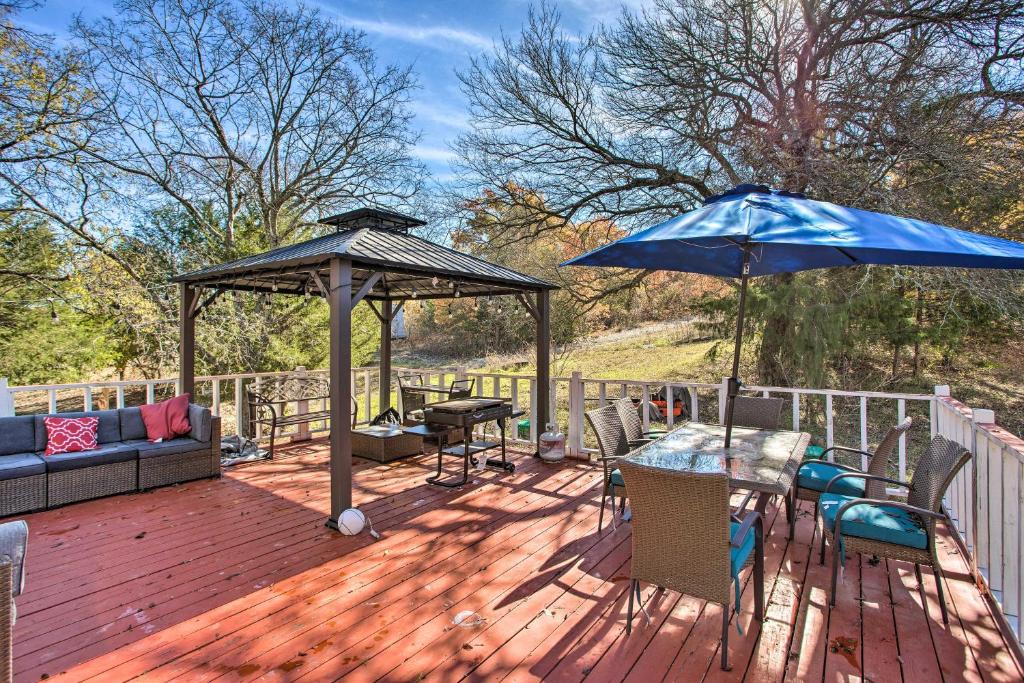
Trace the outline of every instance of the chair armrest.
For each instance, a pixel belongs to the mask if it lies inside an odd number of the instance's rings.
[[[751,511],[745,515],[740,527],[731,540],[731,545],[738,548],[742,546],[751,530],[756,525],[758,532],[763,534],[763,521],[759,512]]]
[[[651,430],[642,433],[642,436],[651,440],[653,440],[669,433],[669,430]]]
[[[598,462],[615,462],[625,457],[626,456],[599,456],[597,459]]]
[[[861,472],[847,472],[835,476],[827,482],[824,492],[829,492],[833,484],[842,479],[849,478],[855,478],[862,479],[866,481],[879,481],[910,489],[912,488],[910,483],[877,475],[873,475]]]
[[[842,446],[834,445],[827,448],[822,452],[820,459],[824,460],[830,451],[866,456],[869,458],[873,457],[873,453],[863,450]]]
[[[640,438],[642,439],[629,440],[628,444],[631,450],[635,450],[636,449],[657,440],[652,438]],[[621,455],[616,457],[622,457]]]

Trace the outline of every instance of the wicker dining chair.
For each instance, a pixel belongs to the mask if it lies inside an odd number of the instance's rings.
[[[667,430],[652,430],[644,431],[642,421],[636,405],[630,397],[624,397],[613,402],[617,409],[627,437],[633,448],[666,434]]]
[[[28,539],[28,525],[22,520],[0,524],[0,682],[6,683],[11,681],[13,665],[12,656],[12,632],[16,614],[14,598],[22,592],[24,581],[24,561]]]
[[[668,471],[639,464],[627,459],[619,463],[624,481],[630,492],[632,512],[632,553],[626,633],[631,633],[634,596],[639,600],[642,581],[722,605],[721,669],[729,671],[728,642],[731,606],[738,614],[741,594],[739,572],[753,556],[754,571],[755,620],[764,621],[764,581],[763,520],[757,511],[749,511],[742,520],[730,515],[730,492],[728,475],[724,473],[701,473]]]
[[[835,476],[819,499],[819,517],[823,530],[820,561],[824,565],[826,541],[833,545],[833,561],[830,602],[834,607],[839,566],[846,551],[913,562],[923,603],[927,606],[920,564],[930,564],[935,577],[940,608],[944,624],[949,624],[942,583],[942,572],[938,558],[935,540],[936,521],[946,519],[941,508],[943,496],[957,473],[971,459],[971,453],[958,443],[937,434],[919,459],[910,483],[860,472],[845,472]],[[907,502],[858,498],[830,492],[844,479],[861,479],[868,483],[893,484],[908,488]]]
[[[600,460],[603,470],[601,509],[600,507],[598,532],[602,530],[605,505],[610,496],[612,504],[612,524],[615,529],[615,496],[618,491],[621,501],[620,509],[624,507],[627,495],[625,486],[617,466],[618,461],[632,450],[626,434],[617,406],[613,403],[585,413],[585,418],[595,435],[600,453]]]
[[[795,511],[798,499],[814,502],[814,515],[816,520],[819,498],[825,487],[836,475],[845,472],[866,472],[867,474],[884,477],[887,473],[888,462],[902,435],[910,430],[913,423],[911,417],[906,417],[903,421],[889,429],[873,453],[842,446],[832,446],[824,450],[820,460],[810,460],[802,463],[798,468],[791,493],[791,509]],[[877,481],[863,481],[851,479],[837,481],[832,493],[883,500],[887,498],[885,483]],[[830,452],[840,455],[846,454],[869,457],[867,469],[835,462],[825,461]],[[792,514],[790,522],[790,539],[795,531],[796,514]]]
[[[421,392],[412,390],[408,387],[423,386],[423,375],[414,374],[412,375],[399,375],[398,380],[402,411],[402,420],[403,424],[423,422],[423,410],[426,404],[426,396]]]
[[[775,430],[779,429],[784,400],[780,398],[738,396],[734,397],[733,417],[733,426],[757,429]]]
[[[475,386],[475,378],[459,379],[453,380],[450,386],[448,394],[448,399],[462,399],[472,397],[472,393]]]

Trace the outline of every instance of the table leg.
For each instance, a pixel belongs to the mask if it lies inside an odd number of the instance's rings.
[[[447,446],[448,434],[438,434],[438,470],[435,476],[427,478],[426,481],[430,484],[451,488],[456,488],[464,485],[468,480],[468,473],[469,452],[468,442],[465,448],[464,471],[461,481],[445,481],[441,479],[444,450]]]

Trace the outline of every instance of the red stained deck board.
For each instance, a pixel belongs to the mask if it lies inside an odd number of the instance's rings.
[[[872,680],[1021,680],[1022,673],[986,604],[968,578],[966,566],[947,537],[939,544],[952,625],[942,626],[932,572],[924,570],[928,612],[923,611],[911,565],[852,557],[834,610],[827,605],[831,557],[820,567],[810,506],[801,507],[795,540],[789,541],[784,516],[774,509],[766,550],[767,622],[759,629],[752,623],[750,571],[744,572],[743,635],[730,632],[731,673],[718,671],[720,608],[689,597],[644,586],[642,596],[653,622],[637,611],[632,635],[624,632],[631,538],[628,524],[596,533],[600,472],[584,464],[548,465],[517,452],[517,473],[478,472],[464,489],[448,491],[423,484],[433,465],[429,456],[387,465],[357,461],[353,496],[385,536],[379,543],[337,535],[322,526],[329,504],[326,445],[322,440],[281,448],[282,458],[228,470],[223,478],[90,502],[27,516],[31,531],[27,591],[19,600],[19,620],[15,628],[15,681],[38,681],[44,673],[55,681],[186,680],[457,680],[740,680],[761,681],[838,679],[860,671],[828,648],[829,638],[856,629],[860,640],[854,660]],[[452,629],[451,618],[460,609],[479,609],[488,619],[480,629]]]
[[[467,547],[452,560],[435,567],[415,568],[402,583],[388,591],[380,592],[381,586],[366,584],[363,592],[349,588],[349,592],[313,613],[313,608],[303,610],[301,618],[281,625],[265,624],[256,639],[248,642],[237,652],[229,653],[224,660],[211,660],[205,652],[201,653],[209,667],[226,666],[230,668],[258,666],[261,670],[270,671],[289,661],[299,662],[292,671],[299,675],[317,666],[324,657],[336,654],[330,646],[316,647],[321,643],[332,642],[339,629],[345,632],[345,642],[358,647],[357,637],[374,637],[374,630],[363,633],[367,628],[394,632],[395,628],[384,613],[401,617],[401,609],[417,599],[424,600],[425,589],[414,590],[414,599],[405,593],[418,586],[431,587],[448,581],[478,577],[479,567],[499,559],[519,542],[533,542],[534,538],[545,537],[558,520],[549,510],[547,515],[526,516],[497,533],[483,537],[477,545]],[[308,652],[304,658],[296,660],[297,652]],[[202,680],[206,676],[191,675],[192,680]],[[474,565],[467,569],[466,562]],[[436,553],[431,553],[429,562]]]

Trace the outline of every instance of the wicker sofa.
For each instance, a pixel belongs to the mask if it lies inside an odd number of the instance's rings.
[[[96,417],[99,421],[97,437],[99,449],[43,457],[47,439],[44,414],[0,418],[0,517],[63,505],[88,499],[152,488],[220,474],[220,419],[213,416],[208,408],[190,404],[189,418],[192,429],[186,436],[151,444],[146,438],[146,431],[139,407],[76,413],[61,413],[61,417]]]

